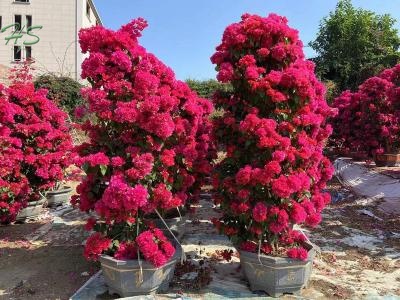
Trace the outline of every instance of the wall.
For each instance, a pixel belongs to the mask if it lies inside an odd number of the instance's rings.
[[[51,72],[69,76],[75,79],[80,79],[81,70],[80,66],[84,58],[80,52],[80,48],[77,42],[77,32],[82,28],[91,26],[96,24],[96,16],[93,11],[94,7],[91,5],[90,21],[86,14],[86,0],[30,0],[30,4],[20,3],[16,3],[11,0],[0,0],[0,16],[2,16],[2,26],[4,27],[13,23],[15,14],[23,15],[23,21],[26,15],[31,15],[33,18],[33,25],[42,25],[43,29],[34,32],[40,37],[40,42],[32,46],[32,55],[36,62],[35,67],[38,73]],[[13,39],[6,45],[5,37],[11,34],[11,28],[5,33],[0,33],[0,65],[11,67],[14,63],[12,62],[14,41]],[[31,40],[32,38],[25,35],[17,44],[22,44],[25,39]]]

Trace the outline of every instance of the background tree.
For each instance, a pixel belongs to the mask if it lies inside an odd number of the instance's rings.
[[[335,10],[322,20],[315,41],[310,42],[310,46],[316,51],[318,56],[312,60],[317,64],[318,75],[325,81],[330,80],[336,84],[337,92],[347,89],[355,90],[366,79],[378,73],[384,69],[396,65],[400,57],[399,51],[400,43],[398,32],[394,27],[396,20],[387,14],[383,15],[378,15],[368,10],[355,8],[352,4],[351,0],[340,0]]]
[[[205,80],[204,80],[187,79],[186,82],[192,90],[196,91],[199,96],[201,97],[210,99],[215,92],[215,91],[219,90],[220,91],[228,91],[232,89],[232,87],[228,84],[224,84],[217,81],[213,79]]]
[[[74,112],[75,108],[79,106],[83,103],[83,99],[80,93],[81,88],[84,87],[80,83],[69,77],[63,76],[57,76],[53,74],[45,74],[36,78],[34,84],[36,89],[44,88],[48,90],[48,98],[52,100],[62,109],[74,120]]]

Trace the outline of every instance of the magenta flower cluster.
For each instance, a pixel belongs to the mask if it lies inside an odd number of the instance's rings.
[[[217,67],[219,81],[232,83],[233,93],[217,93],[214,98],[216,106],[224,110],[224,115],[215,121],[214,134],[220,148],[225,149],[227,153],[226,157],[217,165],[213,179],[215,201],[223,209],[223,217],[213,221],[219,230],[227,235],[241,248],[247,251],[278,254],[285,248],[289,257],[306,260],[307,254],[304,243],[305,237],[293,228],[293,224],[318,225],[321,220],[321,211],[330,200],[330,195],[322,190],[334,172],[331,163],[323,154],[323,148],[333,128],[325,123],[327,118],[334,115],[334,111],[326,104],[324,87],[314,75],[314,65],[305,59],[297,31],[288,26],[286,18],[272,14],[265,18],[247,14],[242,16],[242,20],[227,27],[223,35],[222,42],[211,59]]]
[[[25,65],[13,71],[13,81],[8,88],[0,84],[0,223],[9,223],[14,221],[19,211],[26,206],[29,201],[35,201],[40,199],[40,194],[44,195],[46,191],[55,187],[56,183],[64,179],[65,170],[71,163],[73,147],[68,125],[66,121],[67,115],[58,108],[52,101],[48,99],[46,90],[40,90],[36,91],[28,73],[29,66]]]
[[[95,211],[98,219],[89,219],[87,228],[97,231],[90,237],[84,254],[89,258],[96,258],[104,252],[120,259],[134,257],[139,253],[156,266],[163,265],[174,253],[174,248],[169,240],[147,220],[149,215],[157,212],[162,213],[183,206],[197,197],[204,180],[211,172],[210,158],[215,151],[211,146],[209,132],[211,124],[207,117],[213,108],[209,101],[198,97],[186,84],[175,79],[174,73],[152,54],[147,52],[138,42],[141,32],[147,25],[143,19],[136,19],[117,31],[108,30],[100,26],[82,30],[80,34],[80,42],[83,53],[89,53],[82,66],[82,77],[91,83],[91,87],[82,91],[88,106],[78,109],[85,112],[86,117],[91,116],[81,127],[91,139],[77,148],[79,156],[78,163],[85,171],[87,175],[77,190],[79,195],[73,197],[73,204],[85,212]]]
[[[342,150],[346,152],[363,152],[372,158],[375,154],[396,153],[400,150],[399,138],[400,130],[400,64],[392,68],[385,70],[377,76],[370,78],[360,85],[359,89],[354,92],[346,91],[334,100],[333,105],[337,108],[339,112],[332,122],[334,129],[333,142]]]

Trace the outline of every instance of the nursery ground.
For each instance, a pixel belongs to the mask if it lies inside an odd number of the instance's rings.
[[[309,287],[301,292],[304,299],[361,299],[377,296],[400,296],[400,219],[398,213],[393,214],[381,208],[382,199],[361,197],[354,193],[349,186],[344,186],[334,178],[329,184],[329,190],[333,197],[332,203],[324,212],[324,221],[314,231],[306,232],[311,240],[321,249],[314,264],[314,269]],[[82,255],[82,242],[86,236],[83,227],[82,214],[69,208],[63,210],[47,212],[40,220],[26,224],[0,227],[0,299],[68,299],[90,276],[98,271],[98,265],[86,262]],[[192,221],[187,223],[187,231],[182,244],[192,264],[178,268],[168,295],[160,295],[156,298],[177,297],[181,295],[193,299],[212,299],[256,296],[250,293],[240,270],[238,259],[235,255],[231,262],[226,262],[221,255],[221,250],[235,250],[224,236],[218,235],[210,221],[210,217],[219,215],[218,209],[214,207],[206,189],[196,214],[190,217]],[[96,299],[108,299],[113,298],[104,293]],[[294,298],[288,295],[283,298]],[[398,184],[400,190],[400,180]]]
[[[98,270],[98,266],[85,260],[82,255],[82,242],[86,235],[83,229],[83,222],[79,221],[80,213],[67,209],[68,212],[61,216],[50,214],[48,210],[39,220],[23,224],[17,224],[6,227],[0,227],[0,299],[67,299],[94,273]]]

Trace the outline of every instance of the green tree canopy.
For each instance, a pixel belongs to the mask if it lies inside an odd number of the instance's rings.
[[[377,74],[383,69],[394,66],[399,60],[400,56],[399,51],[400,43],[400,39],[397,31],[394,27],[396,20],[387,14],[383,15],[378,15],[373,12],[363,9],[358,9],[353,6],[351,0],[339,0],[335,11],[331,12],[329,16],[324,18],[321,22],[316,39],[309,44],[317,53],[317,57],[313,59],[317,66],[317,71],[322,80],[329,80],[335,83],[339,92],[346,89],[354,90],[366,79]]]
[[[61,77],[51,74],[45,74],[36,78],[34,84],[36,89],[43,88],[48,89],[48,98],[52,100],[62,109],[69,114],[69,115],[73,120],[73,116],[75,108],[83,103],[83,100],[80,94],[80,91],[83,86],[78,82],[68,77]]]
[[[192,90],[196,91],[199,96],[201,97],[210,99],[214,93],[214,92],[218,90],[227,91],[231,89],[231,86],[228,84],[224,84],[217,81],[213,79],[205,80],[201,80],[187,79],[186,82]]]

